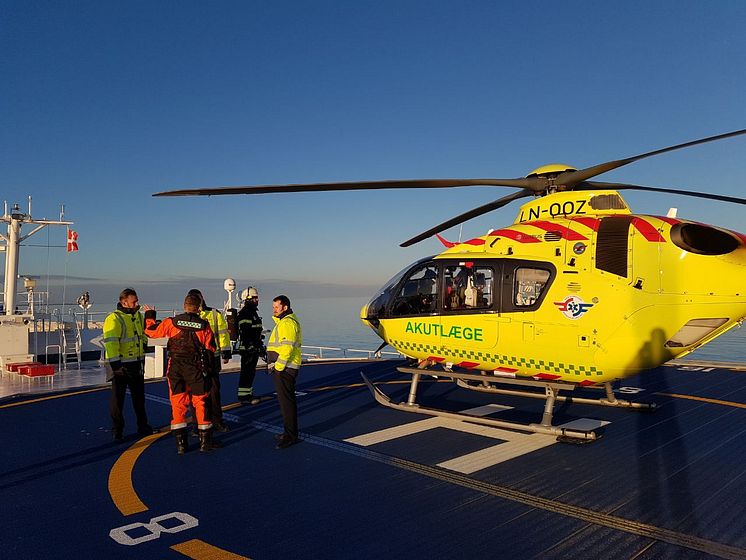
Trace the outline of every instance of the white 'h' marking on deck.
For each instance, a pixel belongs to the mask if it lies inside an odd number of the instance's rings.
[[[434,417],[385,429],[346,439],[347,442],[363,446],[369,446],[436,428],[442,427],[500,440],[499,444],[439,463],[438,466],[461,473],[469,474],[556,443],[556,436],[533,433],[527,433],[474,424],[464,421]],[[505,406],[492,404],[462,411],[460,412],[474,416],[484,416],[512,408]]]

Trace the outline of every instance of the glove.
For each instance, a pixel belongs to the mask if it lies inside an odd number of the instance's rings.
[[[125,375],[125,373],[124,369],[120,360],[116,360],[109,363],[110,366],[113,374],[118,376]]]

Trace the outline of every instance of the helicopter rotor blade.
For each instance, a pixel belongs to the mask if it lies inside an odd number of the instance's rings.
[[[601,189],[624,190],[633,190],[653,192],[660,192],[673,194],[714,200],[739,204],[746,204],[746,199],[717,194],[669,188],[650,187],[644,186],[621,183],[612,183],[592,181],[590,182],[585,182],[575,187],[575,190],[592,190]]]
[[[639,160],[672,151],[701,144],[746,134],[746,129],[740,130],[709,137],[655,150],[623,159],[606,162],[587,168],[575,171],[569,171],[559,174],[556,178],[555,183],[571,189],[582,182],[588,179],[609,171]]]
[[[502,207],[515,200],[533,195],[536,192],[530,188],[526,188],[479,207],[471,210],[446,221],[400,244],[401,247],[407,247],[417,243],[449,228],[491,211]]]
[[[481,179],[435,179],[413,180],[394,180],[359,182],[346,182],[278,185],[237,186],[202,188],[171,190],[153,194],[154,197],[173,196],[205,196],[247,194],[262,194],[277,193],[361,190],[396,189],[429,188],[443,188],[473,186],[496,186],[526,188],[535,191],[540,191],[546,188],[545,179],[537,178],[495,179],[489,178]]]

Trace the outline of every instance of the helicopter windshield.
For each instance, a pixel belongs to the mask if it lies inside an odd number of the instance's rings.
[[[389,280],[377,293],[371,300],[368,305],[368,311],[367,313],[369,318],[376,318],[381,316],[387,303],[391,298],[391,294],[406,273],[425,262],[429,261],[434,257],[430,256],[421,259],[409,265],[400,271]]]

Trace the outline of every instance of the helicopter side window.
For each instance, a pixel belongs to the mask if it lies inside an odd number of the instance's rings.
[[[435,312],[436,306],[437,284],[438,271],[435,265],[432,264],[416,269],[403,283],[392,305],[391,312],[393,316],[427,314]]]
[[[443,301],[445,310],[455,311],[492,308],[493,296],[494,277],[492,269],[487,267],[475,267],[462,265],[445,266],[444,273],[444,286]]]
[[[544,269],[530,268],[516,268],[515,273],[514,298],[514,305],[518,308],[527,308],[533,306],[540,298],[543,291],[547,285],[550,276],[550,272]]]

